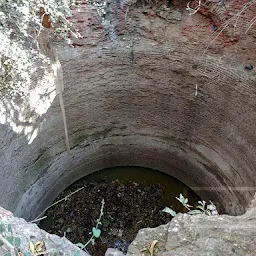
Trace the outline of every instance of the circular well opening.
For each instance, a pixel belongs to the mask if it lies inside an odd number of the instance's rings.
[[[187,211],[178,201],[175,197],[179,197],[179,193],[188,198],[191,205],[195,205],[200,198],[193,191],[180,181],[164,173],[151,169],[139,167],[115,167],[102,170],[86,176],[77,181],[67,188],[58,196],[54,202],[62,201],[53,206],[44,214],[47,218],[41,221],[40,227],[51,233],[61,236],[65,235],[69,240],[76,244],[79,243],[86,244],[90,238],[92,232],[92,228],[96,227],[97,221],[101,213],[102,201],[104,198],[103,214],[97,229],[101,231],[100,237],[95,240],[95,244],[89,243],[86,249],[93,255],[103,255],[108,248],[115,248],[125,253],[129,245],[141,228],[152,228],[167,223],[171,220],[172,216],[162,211],[167,206],[178,212],[185,212]]]

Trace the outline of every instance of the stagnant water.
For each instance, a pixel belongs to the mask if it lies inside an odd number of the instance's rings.
[[[70,196],[68,200],[64,200],[48,210],[45,214],[48,217],[40,223],[40,227],[51,233],[54,233],[60,236],[65,236],[74,243],[81,243],[86,244],[91,235],[90,233],[95,226],[100,213],[102,198],[105,202],[101,223],[98,227],[101,231],[100,238],[95,240],[95,245],[89,244],[86,248],[92,256],[102,256],[108,247],[117,248],[125,253],[128,246],[135,237],[139,229],[146,227],[155,227],[169,222],[172,216],[162,211],[165,206],[170,207],[177,212],[186,212],[186,210],[175,198],[182,194],[189,199],[190,205],[195,205],[200,199],[194,192],[181,182],[170,176],[160,172],[145,168],[137,167],[117,167],[107,169],[94,173],[83,178],[73,184],[60,194],[56,201],[61,199],[80,188],[84,186],[82,190]]]

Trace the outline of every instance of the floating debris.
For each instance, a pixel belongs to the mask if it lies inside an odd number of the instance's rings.
[[[248,65],[243,68],[246,70],[250,71],[254,68],[253,67],[252,65]]]

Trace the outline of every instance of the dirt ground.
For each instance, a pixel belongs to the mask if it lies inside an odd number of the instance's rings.
[[[41,227],[45,229],[49,232],[61,236],[65,235],[68,239],[74,243],[81,243],[85,244],[91,236],[90,233],[95,226],[100,213],[102,199],[105,199],[104,214],[101,220],[102,224],[98,227],[102,231],[100,237],[96,239],[94,245],[89,244],[86,248],[92,256],[103,256],[108,247],[117,248],[125,253],[129,245],[135,237],[139,229],[146,227],[155,227],[168,222],[171,220],[171,216],[161,211],[165,207],[163,190],[159,184],[151,185],[129,181],[124,184],[118,180],[110,181],[103,179],[88,182],[83,179],[75,183],[58,196],[56,201],[66,196],[84,185],[83,189],[48,210],[45,215],[49,217],[41,223]]]

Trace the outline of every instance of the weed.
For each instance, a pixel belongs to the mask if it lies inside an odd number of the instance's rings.
[[[210,204],[207,204],[206,201],[198,201],[198,204],[195,209],[190,209],[194,206],[189,205],[188,200],[188,198],[185,198],[181,193],[178,199],[178,197],[175,198],[189,211],[187,213],[191,215],[201,214],[205,214],[210,216],[217,215],[218,215],[218,212],[215,205],[210,201]],[[164,207],[163,211],[172,215],[172,216],[176,216],[177,213],[172,209],[168,207]]]
[[[100,214],[99,218],[97,220],[96,226],[92,228],[92,230],[90,234],[92,234],[91,238],[90,238],[86,244],[78,243],[75,245],[77,246],[81,248],[81,249],[86,251],[86,248],[91,242],[93,246],[95,243],[95,238],[99,238],[101,234],[101,230],[97,227],[100,225],[102,225],[101,220],[101,219],[103,215],[104,206],[105,202],[103,198],[102,201],[102,202]]]

